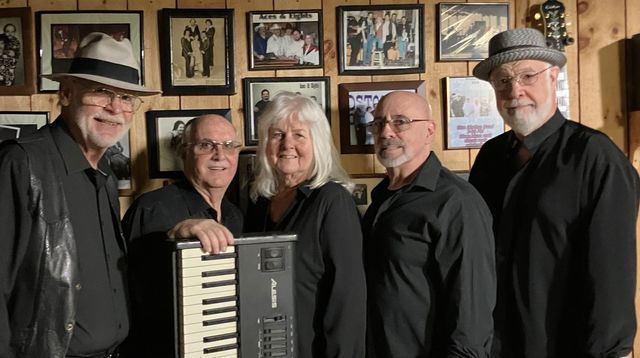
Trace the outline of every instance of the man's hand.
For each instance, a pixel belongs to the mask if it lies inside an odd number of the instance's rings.
[[[204,251],[216,254],[226,251],[227,245],[233,245],[234,239],[232,234],[226,227],[212,219],[186,219],[173,227],[167,234],[170,239],[181,239],[195,237],[201,242]]]

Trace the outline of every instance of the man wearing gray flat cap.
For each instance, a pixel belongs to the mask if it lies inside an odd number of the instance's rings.
[[[497,304],[494,312],[495,332],[492,356],[504,358],[587,357],[623,357],[631,352],[636,328],[634,301],[636,266],[636,222],[640,193],[640,183],[637,173],[626,157],[607,136],[600,132],[564,118],[556,106],[556,87],[559,69],[567,62],[563,53],[546,47],[544,35],[533,29],[516,29],[496,34],[489,42],[489,57],[476,66],[472,74],[491,83],[495,91],[497,109],[511,130],[484,143],[472,168],[469,180],[483,196],[493,214],[498,278]]]
[[[126,249],[121,227],[119,202],[116,179],[104,156],[105,152],[125,134],[142,102],[141,97],[160,93],[140,85],[140,65],[128,39],[119,41],[106,34],[95,32],[83,38],[68,72],[44,76],[60,83],[58,97],[61,113],[57,119],[30,136],[11,141],[4,141],[0,147],[0,196],[3,208],[0,212],[0,292],[0,357],[96,357],[105,358],[122,357],[118,348],[129,332],[129,312],[126,282]]]

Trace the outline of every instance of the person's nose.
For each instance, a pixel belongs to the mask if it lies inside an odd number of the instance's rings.
[[[385,138],[393,137],[396,133],[392,125],[392,124],[390,116],[386,116],[381,129],[380,130],[380,137]]]
[[[105,108],[106,109],[113,113],[119,113],[126,112],[124,104],[124,101],[118,96],[114,96],[109,103]]]
[[[519,80],[520,79],[515,79],[512,79],[510,83],[505,90],[505,91],[508,95],[509,98],[517,98],[521,96],[522,96],[523,92],[525,86],[522,85]]]

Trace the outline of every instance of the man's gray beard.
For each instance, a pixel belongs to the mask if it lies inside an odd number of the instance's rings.
[[[377,154],[377,158],[380,163],[386,168],[393,168],[398,167],[407,162],[409,159],[405,153],[403,153],[403,154],[396,158],[391,159],[389,158],[382,158],[380,154]]]

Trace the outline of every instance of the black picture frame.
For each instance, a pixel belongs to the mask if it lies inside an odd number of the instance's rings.
[[[322,68],[324,54],[323,45],[322,14],[321,10],[280,10],[278,11],[253,11],[247,13],[248,55],[248,65],[250,70],[298,69],[317,68]],[[289,36],[294,40],[296,29],[301,37],[297,42],[301,43],[292,42],[286,45],[277,45],[282,42],[275,41],[271,44],[271,39],[277,39],[275,32],[283,33],[283,39]],[[265,37],[261,37],[261,33],[265,33]],[[286,33],[290,29],[292,33]]]
[[[36,130],[49,123],[49,112],[41,111],[0,111],[0,141],[11,139],[16,139],[34,133]]]
[[[352,196],[361,215],[364,215],[368,207],[371,203],[371,191],[387,176],[384,174],[375,173],[373,174],[356,174],[351,176],[351,179],[355,186],[352,192]]]
[[[147,143],[149,162],[149,178],[179,178],[183,177],[181,160],[175,151],[176,146],[180,143],[178,139],[171,140],[182,133],[178,126],[182,123],[182,131],[188,121],[195,117],[207,114],[217,114],[225,117],[231,122],[231,109],[200,109],[198,110],[166,110],[148,111],[145,113],[146,119]]]
[[[32,15],[31,8],[27,7],[19,8],[3,8],[0,17],[0,33],[8,37],[9,44],[5,42],[5,54],[0,55],[0,66],[4,69],[0,71],[0,95],[29,95],[35,93],[35,76],[34,55],[32,22]],[[9,26],[13,25],[13,29]]]
[[[444,91],[445,96],[444,113],[444,132],[446,136],[446,149],[464,149],[479,148],[488,140],[504,132],[504,123],[495,105],[495,92],[489,82],[481,80],[472,76],[453,76],[444,78]]]
[[[438,41],[438,61],[479,61],[488,57],[488,42],[496,34],[509,29],[509,3],[439,3],[437,7]]]
[[[336,10],[338,60],[339,67],[339,74],[360,75],[423,73],[425,68],[424,51],[424,4],[412,4],[410,5],[376,5],[354,6],[339,6]],[[398,25],[403,24],[403,17],[406,31],[397,30]],[[396,24],[392,26],[392,22],[395,13]],[[354,56],[353,48],[358,48]],[[385,22],[387,14],[390,20]],[[382,20],[380,27],[376,24]]]
[[[254,146],[258,144],[257,123],[257,117],[266,104],[262,96],[262,92],[266,90],[269,92],[268,98],[275,96],[278,92],[287,91],[303,94],[316,99],[324,110],[328,118],[330,117],[329,77],[324,76],[322,77],[301,77],[289,78],[285,77],[257,78],[246,78],[243,80],[244,92],[245,146]]]
[[[373,142],[373,136],[366,128],[366,122],[373,120],[373,113],[377,104],[381,97],[390,92],[395,91],[410,91],[426,97],[426,83],[421,80],[411,81],[368,82],[360,83],[343,83],[338,86],[338,95],[340,126],[340,144],[342,154],[367,154],[374,153]]]
[[[144,85],[143,32],[143,11],[36,11],[37,48],[41,51],[38,60],[39,93],[54,92],[58,90],[58,82],[40,76],[67,72],[75,55],[82,38],[91,32],[98,31],[109,34],[115,38],[128,38],[131,42],[134,53],[139,54],[140,72],[140,84]]]
[[[159,23],[162,89],[164,95],[229,95],[235,93],[234,38],[234,9],[162,9]],[[194,47],[199,47],[197,52]]]

